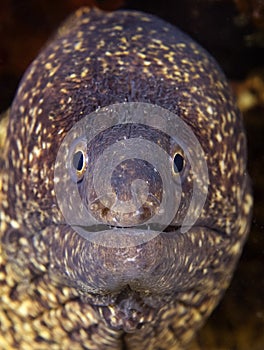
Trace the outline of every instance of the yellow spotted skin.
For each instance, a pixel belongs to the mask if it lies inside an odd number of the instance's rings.
[[[241,117],[224,76],[211,56],[181,31],[155,17],[142,13],[121,11],[105,13],[95,9],[83,8],[76,12],[62,27],[27,70],[11,107],[4,151],[5,164],[0,173],[0,232],[1,236],[0,255],[0,349],[53,349],[177,350],[183,349],[213,310],[229,283],[249,229],[252,203],[250,187],[246,169],[246,141]],[[210,184],[205,206],[195,226],[184,235],[173,231],[156,238],[141,247],[110,249],[94,245],[78,236],[65,222],[56,202],[53,179],[54,164],[59,147],[65,135],[74,123],[98,108],[125,101],[153,103],[176,113],[191,127],[206,153]],[[123,285],[121,276],[125,276],[128,270],[131,278],[131,286]],[[114,280],[117,287],[112,287]]]

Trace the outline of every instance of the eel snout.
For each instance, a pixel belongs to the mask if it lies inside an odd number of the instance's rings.
[[[158,212],[162,199],[162,180],[160,175],[152,164],[144,160],[135,158],[122,161],[113,171],[107,190],[99,197],[95,192],[89,194],[89,186],[86,187],[86,194],[88,191],[89,203],[89,208],[93,215],[104,223],[110,225],[120,227],[136,226],[145,222]]]

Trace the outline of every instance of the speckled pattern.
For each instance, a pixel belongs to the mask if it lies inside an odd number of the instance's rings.
[[[0,230],[1,234],[0,277],[1,291],[0,320],[1,326],[0,349],[125,349],[180,350],[189,341],[214,308],[228,285],[249,229],[252,201],[246,169],[246,142],[241,118],[225,78],[210,55],[179,30],[154,17],[141,13],[120,11],[108,14],[83,8],[67,21],[28,69],[21,83],[11,109],[4,154],[5,166],[1,171],[0,184]],[[139,247],[112,249],[94,245],[80,237],[65,222],[56,202],[53,180],[54,163],[58,149],[67,131],[80,119],[100,107],[124,101],[137,101],[156,104],[176,113],[193,129],[206,154],[210,182],[208,196],[201,216],[190,230],[182,235],[176,228],[178,222],[172,222],[171,230]],[[126,270],[130,273],[131,283],[122,284],[122,276],[126,275]],[[112,279],[120,279],[115,288],[110,288]]]

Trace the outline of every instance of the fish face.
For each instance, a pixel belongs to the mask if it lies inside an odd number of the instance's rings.
[[[135,348],[155,348],[151,342],[146,345],[144,338],[154,339],[156,348],[165,341],[168,346],[186,342],[213,310],[229,283],[249,230],[252,202],[251,190],[246,168],[246,140],[241,117],[225,77],[212,57],[189,37],[176,28],[150,15],[123,11],[107,14],[97,10],[83,9],[74,15],[43,50],[25,73],[11,108],[5,158],[5,170],[1,176],[1,237],[6,256],[21,284],[26,279],[31,287],[39,279],[45,280],[45,288],[69,288],[76,299],[96,325],[87,329],[87,336],[93,346],[99,328],[111,333],[111,339],[125,333],[140,334],[127,340]],[[45,297],[36,286],[35,295],[41,307],[45,305]],[[56,306],[64,307],[59,301]]]

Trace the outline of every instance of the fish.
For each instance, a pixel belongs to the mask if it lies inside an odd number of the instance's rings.
[[[242,117],[226,78],[217,63],[208,52],[181,30],[152,15],[136,11],[120,10],[111,13],[84,6],[65,21],[25,72],[8,114],[8,124],[4,138],[0,176],[0,320],[1,326],[0,349],[123,349],[180,350],[186,347],[217,305],[229,285],[250,228],[253,201],[247,167],[247,143]]]

